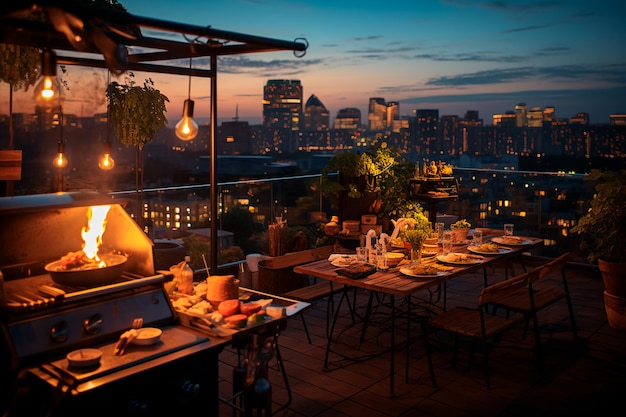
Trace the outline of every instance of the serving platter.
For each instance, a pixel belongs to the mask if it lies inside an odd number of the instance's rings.
[[[484,261],[484,257],[479,255],[463,253],[456,253],[452,252],[446,255],[438,255],[437,258],[438,261],[445,263],[457,265],[470,265],[482,263]]]
[[[447,275],[448,273],[449,272],[441,271],[434,271],[431,273],[419,273],[413,272],[415,271],[410,268],[406,267],[401,267],[399,270],[400,273],[407,276],[417,278],[434,278]]]
[[[532,243],[532,241],[521,238],[519,242],[513,241],[514,240],[509,241],[504,237],[494,237],[490,240],[495,243],[500,244],[512,246],[521,246],[528,245]]]
[[[504,247],[498,247],[495,251],[491,251],[481,250],[480,247],[474,246],[468,246],[467,248],[469,252],[476,254],[488,256],[492,256],[505,254],[509,253],[513,251],[513,249]]]

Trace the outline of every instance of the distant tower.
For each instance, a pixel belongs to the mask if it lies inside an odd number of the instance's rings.
[[[515,106],[516,123],[516,127],[523,127],[527,126],[527,107],[525,103],[520,103]]]
[[[314,130],[319,131],[324,130],[328,130],[330,125],[330,117],[329,112],[317,96],[313,94],[309,98],[306,103],[304,109],[304,126],[305,130]]]
[[[369,102],[368,117],[368,128],[372,131],[376,131],[383,130],[385,127],[387,110],[387,106],[383,98],[370,98]]]
[[[357,108],[344,108],[339,110],[335,119],[333,127],[335,129],[356,130],[360,129],[361,125],[361,111]]]
[[[269,80],[264,88],[263,105],[263,126],[266,132],[267,138],[270,142],[265,147],[270,151],[293,153],[297,148],[299,135],[303,118],[303,89],[300,80]]]

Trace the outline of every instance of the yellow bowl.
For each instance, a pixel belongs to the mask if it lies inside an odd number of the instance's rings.
[[[387,255],[387,264],[389,267],[393,267],[397,265],[404,257],[404,254],[399,252],[388,252]]]

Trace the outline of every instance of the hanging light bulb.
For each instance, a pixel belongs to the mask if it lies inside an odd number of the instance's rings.
[[[44,77],[40,93],[42,98],[46,100],[50,100],[55,94],[53,86],[53,78],[56,77],[56,54],[53,50],[46,49],[42,51],[41,58],[41,66],[42,74]]]
[[[53,160],[53,166],[57,168],[63,168],[67,166],[68,164],[68,160],[65,155],[64,150],[64,144],[61,140],[58,143],[58,152],[56,156]]]
[[[175,132],[178,138],[185,141],[189,141],[195,138],[198,132],[198,125],[193,119],[194,101],[190,99],[191,81],[191,74],[189,75],[188,90],[188,99],[184,100],[183,114],[182,119],[175,125]],[[192,59],[190,56],[189,65],[191,71]]]
[[[178,138],[182,140],[187,141],[194,139],[197,135],[198,131],[198,127],[197,123],[193,119],[193,113],[194,101],[189,99],[184,101],[183,116],[181,120],[176,124],[175,128],[175,132]]]
[[[106,141],[104,145],[104,152],[98,163],[99,168],[106,171],[113,169],[115,165],[115,161],[111,156],[110,128],[110,103],[107,103],[107,113],[106,130],[107,128],[106,137]],[[110,72],[107,72],[107,87],[110,83]]]
[[[104,154],[103,155],[100,159],[98,165],[100,169],[105,170],[109,170],[113,169],[115,165],[115,161],[114,160],[111,156],[111,142],[107,141],[108,142],[105,142]]]

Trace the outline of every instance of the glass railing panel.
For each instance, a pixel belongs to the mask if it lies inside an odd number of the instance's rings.
[[[473,226],[502,229],[504,223],[513,223],[517,235],[539,236],[544,239],[544,246],[536,251],[538,255],[552,257],[568,251],[573,252],[575,260],[586,261],[579,249],[579,238],[568,233],[570,228],[584,212],[594,190],[583,180],[583,175],[554,172],[519,171],[488,169],[454,169],[459,181],[459,194],[457,200],[437,205],[438,213],[467,219]],[[278,216],[287,221],[290,238],[299,231],[306,233],[311,247],[330,242],[323,232],[323,225],[335,212],[337,206],[320,194],[321,175],[313,174],[218,183],[218,237],[219,263],[230,263],[250,253],[269,253],[268,224],[275,223]],[[115,197],[127,199],[126,209],[142,226],[152,240],[172,238],[184,239],[191,235],[201,242],[199,248],[204,249],[209,245],[211,217],[210,184],[197,184],[187,186],[144,189],[138,199],[136,191],[116,192]]]

